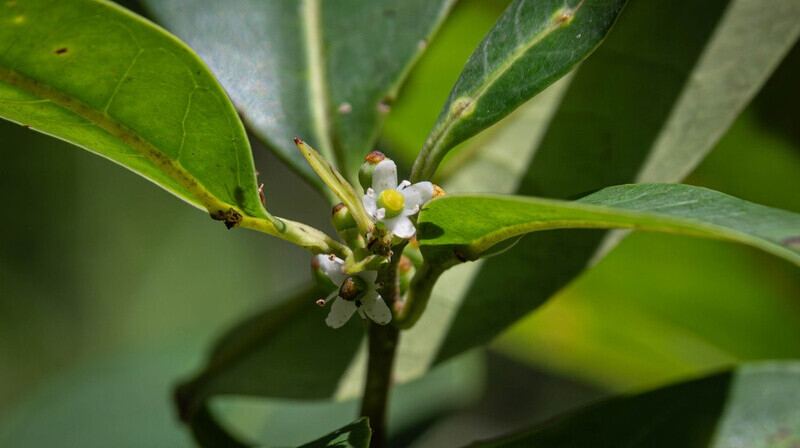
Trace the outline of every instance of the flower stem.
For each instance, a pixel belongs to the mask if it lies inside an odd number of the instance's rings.
[[[392,374],[396,350],[399,340],[399,329],[393,325],[380,325],[370,322],[368,336],[368,357],[367,374],[361,408],[361,415],[368,418],[372,433],[370,448],[381,448],[385,446],[387,441],[387,411],[392,381]],[[394,309],[395,302],[399,299],[400,291],[398,280],[398,265],[405,244],[393,247],[393,255],[389,264],[379,272],[378,282],[382,284],[379,292],[389,308]]]

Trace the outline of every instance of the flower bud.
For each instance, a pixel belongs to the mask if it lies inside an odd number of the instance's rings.
[[[434,191],[433,198],[442,197],[440,196],[445,196],[446,194],[445,190],[435,184],[433,184]]]
[[[401,295],[405,294],[408,290],[411,280],[414,275],[416,270],[410,258],[404,255],[402,255],[398,265],[398,276],[400,291]]]
[[[354,217],[343,203],[339,203],[332,208],[332,224],[337,231],[348,230],[357,227]]]
[[[373,173],[377,164],[386,159],[386,156],[382,153],[378,151],[372,151],[365,157],[365,161],[362,165],[359,171],[359,181],[362,187],[365,191],[372,186],[372,179]]]
[[[332,214],[332,224],[338,235],[352,248],[364,247],[364,240],[359,231],[355,219],[349,210],[342,202],[333,207]]]

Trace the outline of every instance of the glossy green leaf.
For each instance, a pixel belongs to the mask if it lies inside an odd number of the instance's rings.
[[[562,0],[531,1],[518,0],[510,5],[470,58],[455,85],[432,131],[418,157],[412,173],[412,182],[431,178],[448,150],[496,122],[569,71],[595,49],[605,37],[627,0],[585,0],[566,2]]]
[[[573,413],[543,427],[525,431],[502,439],[471,445],[475,447],[609,447],[684,447],[688,448],[759,447],[775,447],[792,446],[800,441],[800,408],[796,405],[800,397],[800,364],[796,361],[748,364],[730,371],[641,394],[612,399]]]
[[[206,208],[212,216],[231,225],[237,225],[242,215],[259,218],[269,218],[259,200],[250,148],[243,127],[225,93],[201,61],[179,41],[154,25],[108,2],[85,0],[62,2],[32,0],[3,2],[0,10],[0,116],[75,144],[131,169],[197,207]]]
[[[360,400],[356,397],[345,400],[291,400],[232,395],[212,398],[210,405],[216,424],[257,446],[295,446],[344,426],[360,413]],[[389,406],[388,436],[394,446],[397,438],[424,427],[454,411],[474,403],[479,397],[483,387],[485,365],[483,352],[477,351],[443,364],[418,380],[400,385],[393,389]],[[191,426],[195,431],[203,429],[199,424]],[[426,402],[426,406],[421,407],[419,402]],[[288,351],[284,356],[293,356]],[[298,342],[299,349],[304,342]]]
[[[371,437],[371,431],[367,418],[362,418],[356,421],[311,442],[302,444],[297,448],[323,448],[327,447],[346,448],[368,448]],[[201,447],[215,448],[219,447],[232,448],[247,448],[255,445],[238,440],[217,422],[208,410],[203,408],[191,428],[196,441]],[[271,443],[266,445],[256,445],[266,447],[277,446]]]
[[[671,235],[637,232],[626,238],[604,258],[534,313],[530,313],[497,338],[493,346],[518,359],[618,391],[657,387],[687,376],[719,369],[734,363],[763,359],[800,358],[800,308],[796,305],[800,292],[800,276],[795,266],[786,261],[743,245]],[[800,175],[800,152],[785,139],[768,130],[767,123],[759,124],[750,108],[688,180],[744,197],[751,201],[800,212]],[[646,263],[642,263],[642,254],[655,254]]]
[[[326,447],[349,448],[368,448],[371,437],[371,430],[369,426],[368,419],[362,418],[334,432],[312,442],[303,445],[298,448],[322,448]]]
[[[418,239],[425,258],[444,259],[476,260],[498,243],[527,233],[545,230],[576,228],[619,228],[682,234],[709,238],[730,240],[754,246],[800,265],[800,214],[759,205],[700,187],[672,184],[635,184],[607,188],[573,202],[513,196],[485,195],[467,195],[442,197],[427,204],[420,213],[418,224]]]
[[[759,0],[665,1],[631,1],[604,44],[579,68],[549,128],[530,161],[529,170],[517,192],[526,196],[571,198],[612,185],[634,182],[676,182],[688,173],[709,150],[764,81],[800,34],[800,5],[793,0],[778,1],[765,8]],[[456,314],[438,317],[452,322],[435,358],[439,361],[489,340],[526,313],[534,309],[576,277],[598,253],[605,240],[605,233],[597,230],[562,230],[531,234],[502,256],[484,262],[465,296],[448,299]],[[504,298],[508,313],[490,322],[479,317],[498,299]],[[685,130],[673,123],[687,123]],[[475,321],[480,320],[480,330],[476,332]]]
[[[454,0],[394,0],[386,1],[342,0],[338,1],[296,0],[219,2],[212,0],[144,0],[150,11],[168,28],[186,41],[203,57],[228,91],[250,128],[290,165],[318,187],[324,188],[292,144],[292,137],[301,138],[313,146],[349,179],[353,180],[364,156],[371,148],[384,117],[407,72],[453,4]]]
[[[311,290],[299,293],[279,306],[268,310],[239,324],[218,341],[202,371],[176,389],[175,397],[181,419],[189,425],[198,416],[211,396],[222,394],[259,395],[280,398],[325,399],[336,394],[339,378],[344,375],[359,347],[364,332],[356,319],[337,331],[332,331],[324,322],[327,311],[316,306],[315,300],[326,294]],[[300,350],[297,341],[308,341]]]

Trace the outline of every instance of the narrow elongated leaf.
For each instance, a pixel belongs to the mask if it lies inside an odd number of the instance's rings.
[[[303,445],[298,448],[321,448],[328,447],[351,448],[368,448],[371,437],[371,431],[367,418],[362,418],[334,432],[312,442]]]
[[[730,371],[637,395],[613,399],[571,414],[551,424],[490,442],[476,443],[473,447],[610,447],[673,447],[700,448],[790,446],[800,442],[800,408],[796,405],[800,397],[800,363],[795,361],[748,364]]]
[[[425,206],[419,217],[419,244],[426,258],[457,258],[462,260],[475,260],[495,245],[510,238],[536,231],[572,228],[621,228],[681,234],[735,241],[757,247],[800,265],[800,214],[793,213],[756,204],[700,187],[669,184],[637,184],[610,187],[573,202],[512,196],[475,195],[451,196],[438,199]]]
[[[568,2],[561,0],[517,0],[510,5],[470,58],[455,85],[415,164],[412,176],[413,181],[429,179],[448,150],[496,122],[569,71],[597,47],[609,31],[626,0],[575,0]]]
[[[371,430],[367,418],[362,418],[318,439],[300,446],[297,448],[324,448],[328,447],[345,448],[368,448],[371,437]],[[204,408],[200,412],[192,427],[193,434],[197,443],[203,447],[214,448],[218,447],[235,448],[244,448],[257,445],[240,441],[228,433],[226,429],[220,426],[208,410]],[[265,445],[268,447],[273,445]]]
[[[337,1],[295,0],[221,2],[212,0],[144,0],[150,11],[167,27],[189,43],[206,61],[230,94],[251,129],[291,166],[319,188],[324,188],[291,143],[292,137],[305,139],[351,180],[376,137],[383,118],[405,75],[453,4],[454,0],[341,0]]]
[[[612,185],[634,182],[676,182],[686,175],[710,149],[800,35],[800,4],[792,0],[776,1],[767,9],[760,0],[660,1],[631,1],[607,40],[578,70],[547,132],[531,160],[529,170],[517,193],[527,196],[569,198]],[[435,358],[439,361],[490,339],[527,312],[537,307],[582,272],[604,242],[604,231],[560,230],[529,235],[502,256],[484,262],[467,295],[447,300],[450,308],[457,308],[454,316],[438,316],[452,322]],[[489,323],[479,318],[501,298],[507,311],[505,318]],[[687,120],[691,125],[691,133],[671,124]],[[659,157],[649,157],[660,146]]]
[[[268,217],[259,199],[250,148],[243,127],[226,95],[202,62],[178,40],[150,23],[108,2],[88,0],[58,2],[31,0],[3,2],[0,10],[0,116],[80,146],[109,159],[145,177],[195,206],[208,209],[212,216],[235,226],[243,215],[261,218]]]
[[[296,138],[293,140],[307,161],[319,177],[334,194],[350,211],[358,227],[362,234],[366,234],[372,225],[371,219],[365,210],[361,199],[355,191],[350,183],[324,158],[313,148],[303,141]]]

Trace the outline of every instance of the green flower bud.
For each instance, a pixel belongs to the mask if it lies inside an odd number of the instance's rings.
[[[332,214],[332,224],[338,235],[352,248],[359,248],[365,246],[364,239],[360,233],[354,218],[347,207],[342,202],[333,207]]]
[[[365,191],[372,186],[372,176],[376,165],[380,162],[386,159],[386,156],[382,153],[378,151],[372,151],[365,157],[365,161],[362,165],[359,171],[359,181],[362,187]]]
[[[400,291],[401,295],[405,294],[408,290],[411,280],[414,275],[416,270],[410,258],[409,258],[404,255],[402,255],[398,265],[398,276]]]
[[[332,224],[337,231],[347,230],[357,228],[357,225],[353,216],[348,208],[343,203],[339,203],[333,207],[332,214]]]

